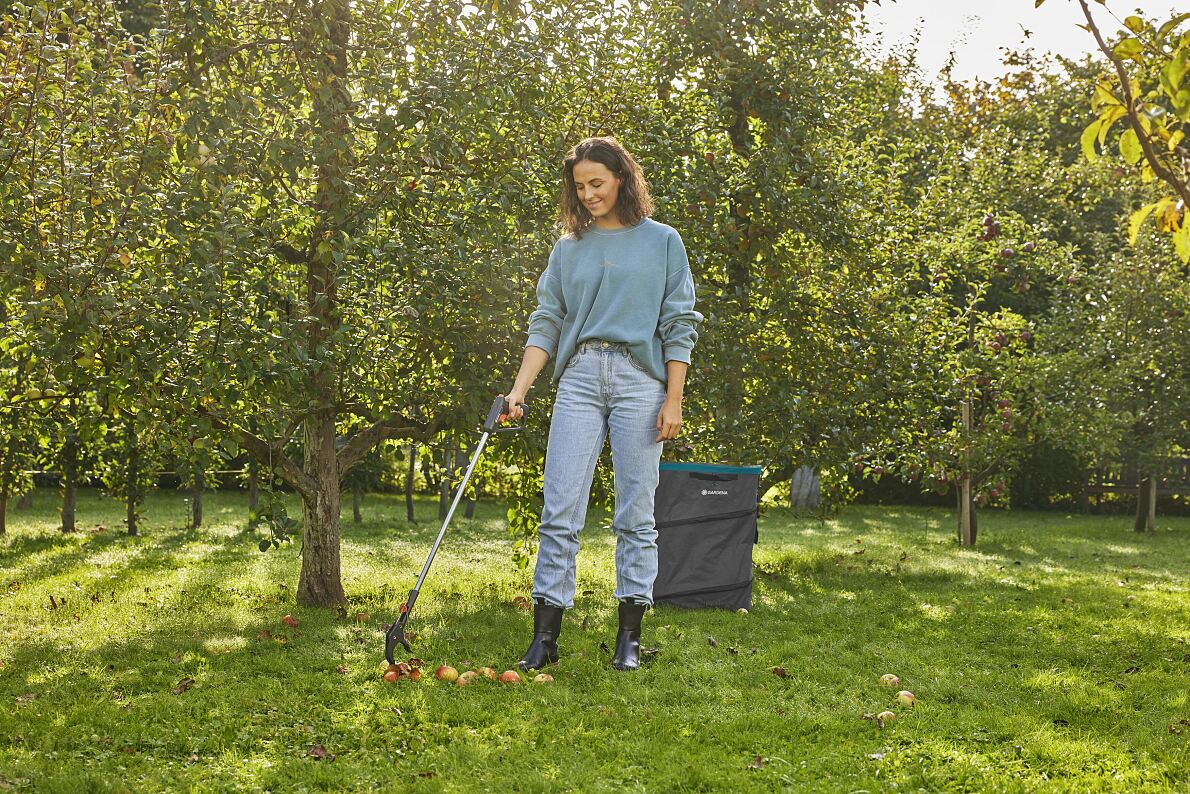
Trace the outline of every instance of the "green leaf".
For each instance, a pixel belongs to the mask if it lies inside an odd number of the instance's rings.
[[[1131,165],[1137,164],[1143,155],[1143,152],[1136,133],[1134,129],[1130,127],[1121,134],[1119,142],[1119,149],[1122,157]]]
[[[1184,88],[1178,91],[1177,96],[1173,98],[1173,109],[1178,118],[1182,121],[1190,121],[1190,88]]]
[[[1128,225],[1128,240],[1131,245],[1135,245],[1140,227],[1146,218],[1150,215],[1160,202],[1154,202],[1143,206],[1130,215]]]
[[[1139,16],[1131,15],[1125,18],[1124,23],[1125,26],[1134,33],[1139,34],[1145,30],[1146,24]]]
[[[1097,138],[1099,130],[1102,124],[1102,119],[1097,119],[1085,128],[1080,138],[1080,142],[1082,149],[1084,155],[1089,162],[1094,162],[1099,158],[1095,148],[1095,142]]]
[[[1176,97],[1186,73],[1190,59],[1190,49],[1183,47],[1176,52],[1160,73],[1160,82],[1163,90],[1171,99]]]

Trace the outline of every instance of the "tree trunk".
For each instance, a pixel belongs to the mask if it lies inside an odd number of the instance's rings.
[[[312,607],[335,607],[346,603],[341,577],[340,539],[341,486],[336,455],[334,409],[327,406],[315,412],[304,424],[305,472],[313,486],[313,493],[303,493],[303,510],[304,516],[301,569],[296,597],[299,604]]]
[[[248,485],[247,483],[248,508],[250,513],[256,510],[259,503],[259,465],[254,459],[250,459],[248,463]]]
[[[820,503],[821,491],[819,478],[812,467],[804,465],[797,468],[792,476],[790,488],[790,508],[817,508]]]
[[[351,100],[347,90],[351,12],[348,0],[329,0],[318,8],[319,19],[313,19],[311,49],[319,46],[320,31],[326,31],[325,50],[313,65],[311,80],[318,89],[311,91],[312,149],[317,186],[313,200],[315,220],[307,253],[305,346],[311,362],[317,362],[306,378],[305,396],[314,408],[304,422],[306,487],[303,497],[304,516],[302,562],[297,593],[298,604],[313,607],[334,607],[347,603],[341,581],[340,538],[341,478],[336,453],[335,434],[338,373],[334,355],[326,352],[334,345],[341,323],[337,297],[337,268],[335,253],[342,254],[342,235],[353,199],[344,178],[353,144],[350,122]]]
[[[405,487],[405,491],[407,514],[407,521],[411,523],[416,523],[413,497],[415,473],[415,461],[417,454],[417,445],[410,443],[409,450],[409,462],[406,479]]]
[[[65,533],[76,531],[76,510],[78,454],[77,438],[73,431],[68,431],[63,449],[61,461],[62,475],[61,485],[62,489],[61,531]]]
[[[1151,472],[1139,479],[1137,495],[1137,507],[1134,525],[1134,532],[1155,532],[1156,514],[1157,476]]]
[[[966,515],[969,526],[969,542],[965,542],[963,499],[963,488],[961,482],[956,484],[956,504],[958,517],[956,527],[956,537],[961,544],[967,546],[974,546],[977,536],[977,519],[976,504],[973,498],[969,498]]]
[[[353,505],[353,519],[355,523],[362,523],[361,506],[363,495],[361,485],[356,485],[352,487]]]
[[[475,477],[473,490],[471,496],[468,497],[465,513],[465,517],[469,519],[474,518],[474,513],[478,498],[480,489],[480,480]]]
[[[191,491],[192,501],[192,527],[195,528],[202,526],[203,518],[203,497],[205,482],[205,472],[202,466],[198,465],[194,474]]]
[[[17,502],[17,509],[23,510],[27,510],[33,507],[34,488],[30,488],[29,490],[22,493]]]
[[[448,447],[444,453],[444,471],[439,490],[439,520],[444,520],[449,510],[452,500],[457,459],[457,453],[454,447]]]
[[[6,514],[8,498],[8,494],[6,490],[0,490],[0,536],[4,536],[6,533]]]
[[[140,459],[136,430],[131,419],[127,419],[125,428],[127,461],[126,480],[126,514],[127,534],[135,537],[138,533],[137,518],[138,520],[137,505],[139,498]]]

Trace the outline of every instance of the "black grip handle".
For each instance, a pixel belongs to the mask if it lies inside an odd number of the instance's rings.
[[[483,425],[483,430],[488,433],[516,432],[522,429],[522,423],[502,428],[500,417],[509,413],[509,405],[505,395],[501,394],[495,398],[486,420]],[[528,405],[522,401],[522,419],[528,412]]]

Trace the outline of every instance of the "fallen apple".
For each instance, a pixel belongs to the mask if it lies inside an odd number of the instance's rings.
[[[912,692],[903,690],[897,693],[897,702],[904,707],[912,708],[914,707],[915,697]]]
[[[403,662],[395,663],[395,668],[399,675],[404,676],[409,674],[413,668],[409,665]]]
[[[478,677],[478,673],[474,671],[466,671],[459,675],[455,682],[457,686],[465,686],[473,682]]]
[[[459,679],[459,673],[455,668],[447,665],[444,665],[437,668],[435,675],[437,679],[453,682]]]
[[[880,684],[890,688],[899,685],[900,681],[899,677],[896,675],[888,672],[887,674],[881,675],[879,679]]]
[[[399,673],[395,670],[390,669],[383,674],[384,681],[391,683],[397,681],[399,677]]]
[[[411,681],[416,682],[420,680],[421,676],[421,672],[420,668],[415,667],[410,670],[408,677]]]
[[[877,719],[883,728],[883,723],[896,721],[897,715],[891,711],[884,711],[877,714]]]
[[[499,681],[502,683],[522,683],[522,680],[516,672],[511,670],[505,670],[499,677]]]
[[[299,625],[299,620],[288,614],[282,618],[280,622],[288,627],[295,628]]]
[[[494,669],[487,667],[479,667],[476,672],[480,675],[482,675],[492,680],[498,680],[499,676]]]
[[[552,676],[546,673],[540,673],[532,679],[534,683],[553,683],[554,680]]]
[[[737,609],[737,613],[741,615],[745,615],[749,614],[749,612],[747,608],[741,607]]]

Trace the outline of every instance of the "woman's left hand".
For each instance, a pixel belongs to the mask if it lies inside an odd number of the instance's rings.
[[[657,423],[659,434],[655,441],[658,442],[675,439],[681,427],[682,416],[681,399],[667,398],[664,403],[659,413]]]

